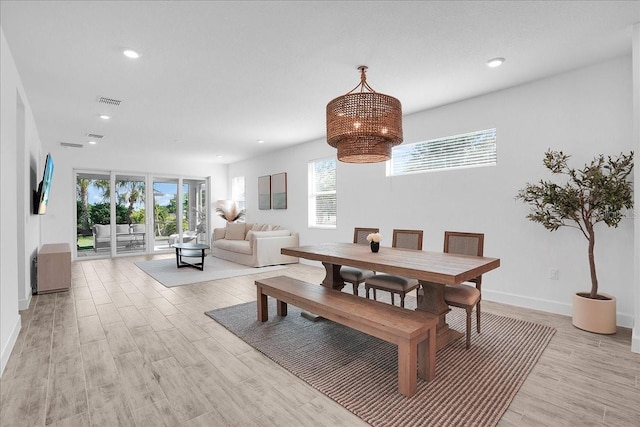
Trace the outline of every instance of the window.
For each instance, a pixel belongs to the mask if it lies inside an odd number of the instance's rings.
[[[232,189],[232,200],[236,202],[239,208],[241,209],[245,208],[245,176],[232,177],[231,187]]]
[[[479,131],[410,144],[403,144],[393,148],[392,157],[387,166],[387,176],[393,176],[455,168],[461,168],[497,165],[496,128]]]
[[[309,178],[309,202],[308,207],[309,227],[336,228],[337,210],[336,177],[336,158],[331,158],[311,161],[308,168]]]

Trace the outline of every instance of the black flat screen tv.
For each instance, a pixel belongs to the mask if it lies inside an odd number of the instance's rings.
[[[47,206],[48,204],[52,178],[53,174],[54,166],[51,154],[49,153],[46,158],[42,181],[39,183],[38,190],[34,192],[34,214],[42,215],[46,213]]]

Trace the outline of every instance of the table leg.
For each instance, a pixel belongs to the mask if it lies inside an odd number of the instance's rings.
[[[445,285],[421,280],[419,282],[423,292],[422,297],[418,299],[418,306],[417,310],[425,311],[439,316],[439,321],[436,330],[436,349],[439,350],[445,347],[454,341],[465,335],[448,327],[450,326],[446,323],[446,315],[450,309],[444,298],[444,289]]]
[[[258,321],[262,322],[266,322],[268,319],[268,306],[267,295],[262,292],[262,286],[256,286],[257,290],[257,315]]]
[[[410,397],[416,393],[417,385],[416,373],[418,357],[418,347],[416,342],[410,339],[402,340],[398,343],[398,391],[405,396]]]
[[[345,284],[340,274],[340,270],[341,266],[339,265],[323,262],[322,263],[325,268],[326,274],[321,284],[323,286],[341,291]],[[322,319],[322,317],[310,312],[306,311],[302,311],[301,316],[306,318],[312,321],[318,321]]]
[[[283,317],[287,316],[287,303],[279,300],[276,301],[277,309],[277,315]]]
[[[176,254],[176,258],[177,268],[180,268],[180,250],[179,248],[175,248]]]
[[[322,283],[323,286],[341,291],[345,284],[340,274],[341,265],[333,264],[324,262],[322,263],[325,268],[326,274],[324,279]]]

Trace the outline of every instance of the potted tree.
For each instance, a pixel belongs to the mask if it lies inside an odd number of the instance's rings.
[[[598,292],[598,282],[594,256],[595,234],[595,225],[601,222],[611,227],[617,227],[627,211],[633,208],[632,185],[628,178],[633,168],[633,152],[615,157],[600,155],[580,169],[575,169],[568,166],[569,156],[560,151],[547,150],[543,162],[552,174],[567,176],[565,182],[560,184],[542,180],[535,184],[527,183],[525,187],[519,191],[516,197],[531,206],[532,210],[527,216],[530,221],[541,223],[547,230],[554,231],[564,226],[577,228],[588,241],[588,254],[591,282],[591,290],[587,292],[577,292],[573,298],[573,325],[587,331],[605,334],[616,333],[616,301],[614,297]]]

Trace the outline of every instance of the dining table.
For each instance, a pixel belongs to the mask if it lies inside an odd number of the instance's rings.
[[[499,258],[475,256],[387,247],[382,247],[375,253],[366,245],[351,243],[334,242],[303,246],[282,248],[281,254],[322,262],[326,273],[321,285],[341,291],[345,284],[340,274],[341,266],[349,266],[418,280],[419,286],[416,310],[422,310],[439,316],[436,341],[437,350],[445,347],[465,334],[449,327],[446,320],[446,316],[450,309],[444,298],[444,286],[456,286],[499,267],[501,262]]]

